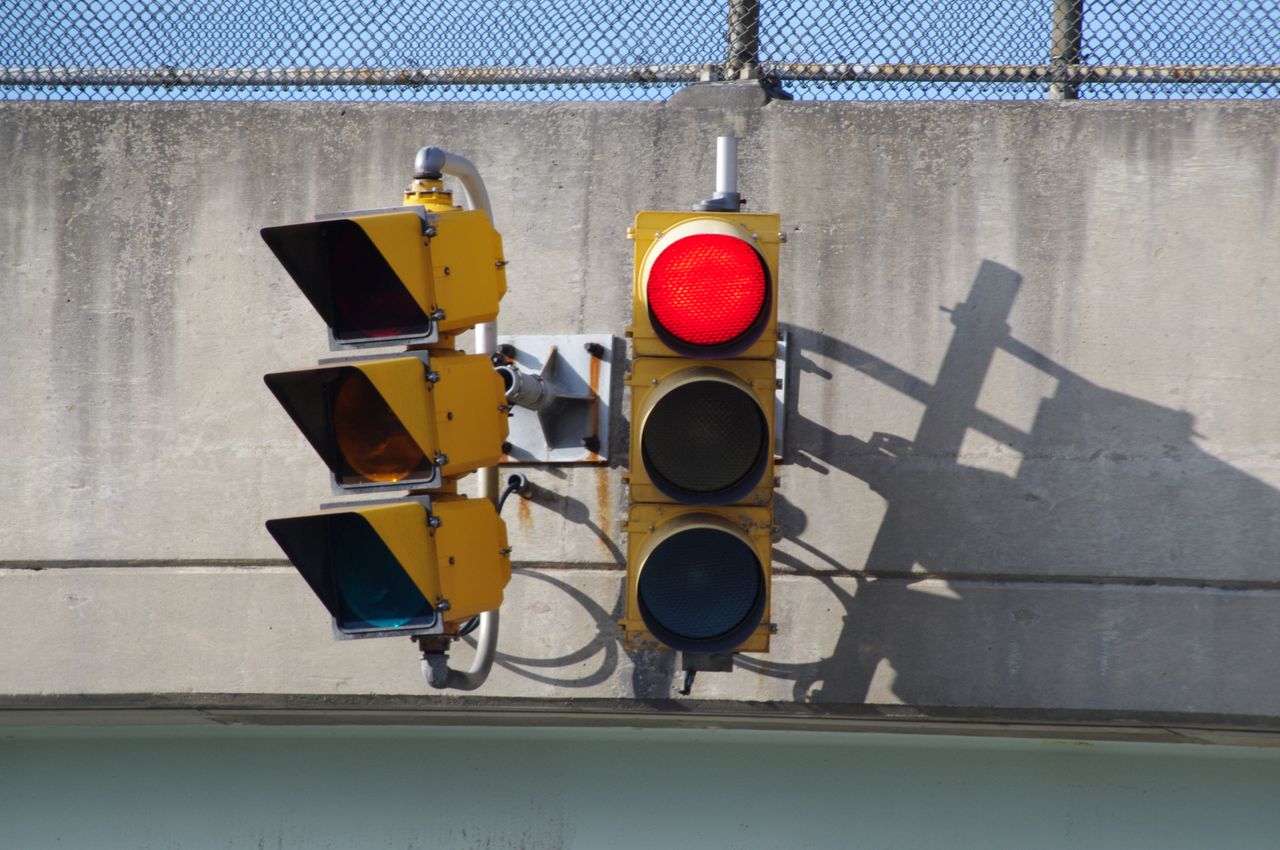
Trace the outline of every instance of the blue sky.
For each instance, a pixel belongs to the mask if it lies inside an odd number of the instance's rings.
[[[707,63],[723,60],[725,0],[463,0],[446,4],[336,0],[8,0],[0,5],[0,66],[178,67],[370,66],[374,67],[505,66]],[[814,62],[1044,63],[1048,58],[1052,0],[765,0],[761,17],[761,59]],[[1086,62],[1124,64],[1280,64],[1280,0],[1087,0],[1083,37]],[[358,100],[363,99],[643,99],[667,96],[679,86],[615,86],[386,89],[42,90],[0,88],[2,97]],[[1043,85],[793,83],[786,87],[805,98],[903,99],[1040,98]],[[1280,84],[1248,86],[1085,86],[1096,96],[1280,96]]]

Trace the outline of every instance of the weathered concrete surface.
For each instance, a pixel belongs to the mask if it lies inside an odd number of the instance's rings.
[[[256,229],[330,210],[394,205],[418,146],[433,143],[473,158],[486,178],[511,263],[503,333],[621,332],[629,316],[630,246],[623,235],[636,209],[684,207],[711,191],[714,135],[728,130],[742,137],[741,187],[753,210],[778,209],[786,227],[781,314],[797,346],[775,558],[776,651],[733,674],[699,677],[699,697],[840,705],[895,704],[1001,710],[1083,709],[1122,717],[1145,711],[1268,718],[1280,716],[1274,647],[1280,638],[1280,354],[1273,323],[1280,310],[1280,110],[1269,104],[1034,104],[885,106],[779,103],[739,112],[660,105],[117,105],[0,103],[0,310],[12,330],[0,382],[0,468],[10,497],[0,520],[0,609],[15,636],[0,657],[0,686],[9,696],[161,692],[367,694],[423,691],[414,654],[405,641],[330,642],[327,622],[262,528],[262,518],[306,511],[328,496],[321,465],[259,382],[264,371],[308,365],[324,352],[323,326],[259,240]],[[621,572],[624,446],[616,445],[613,469],[534,469],[535,499],[515,503],[509,522],[518,561],[544,565],[513,580],[501,647],[512,659],[484,690],[485,696],[649,698],[673,694],[669,656],[629,659],[614,642]]]
[[[1104,707],[1122,716],[1143,715],[1247,718],[1280,714],[1280,703],[1264,684],[1280,674],[1280,660],[1255,645],[1273,630],[1280,591],[1235,592],[1085,584],[831,579],[783,574],[776,579],[778,638],[769,656],[745,656],[734,675],[704,674],[697,679],[696,699],[808,704],[821,717],[864,703],[964,709],[967,717],[982,717],[982,709],[1023,709],[1037,719],[1089,714]],[[410,641],[401,639],[334,642],[324,616],[305,616],[317,603],[291,568],[122,567],[4,572],[0,614],[7,622],[31,623],[9,638],[4,682],[8,694],[222,693],[347,695],[420,693],[426,690]],[[518,570],[509,589],[495,671],[481,694],[558,701],[674,697],[674,654],[624,653],[612,633],[621,612],[618,571]],[[470,651],[459,648],[457,662],[469,665]]]

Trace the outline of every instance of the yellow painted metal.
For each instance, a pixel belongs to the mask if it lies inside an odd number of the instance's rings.
[[[680,356],[658,337],[650,318],[646,294],[647,273],[659,254],[677,239],[698,233],[718,233],[743,239],[761,255],[768,271],[769,287],[768,318],[757,341],[739,355],[748,358],[773,358],[777,349],[777,286],[780,243],[782,239],[780,217],[776,214],[643,211],[637,214],[634,226],[627,233],[634,242],[633,314],[630,331],[636,356]]]
[[[489,500],[457,497],[432,498],[432,514],[440,523],[432,532],[441,588],[450,606],[444,618],[450,621],[467,619],[481,612],[498,609],[503,600],[503,590],[511,578],[511,565],[506,526]]]
[[[404,206],[421,206],[432,212],[445,212],[463,209],[454,205],[451,190],[446,189],[442,179],[415,178],[404,192]]]
[[[491,224],[487,214],[481,210],[443,212],[431,220],[437,235],[429,239],[428,250],[437,303],[446,315],[438,324],[442,334],[454,334],[468,329],[477,324],[493,321],[497,317],[500,301],[506,291],[505,262],[501,237]]]
[[[438,300],[434,291],[430,261],[422,228],[422,218],[415,212],[407,210],[403,212],[376,213],[357,215],[350,219],[362,229],[424,314],[431,314]]]
[[[487,356],[440,351],[432,353],[429,366],[415,356],[397,357],[349,364],[366,376],[411,436],[429,458],[446,457],[440,471],[444,477],[462,475],[484,466],[496,464],[508,432],[507,416],[500,408],[505,402],[502,382]],[[439,377],[433,384],[427,378],[428,368]]]
[[[443,453],[442,444],[436,422],[431,386],[427,379],[428,366],[417,356],[405,356],[347,364],[365,375],[395,416],[429,459]]]
[[[447,314],[440,323],[441,333],[454,333],[496,318],[499,302],[506,291],[505,260],[501,236],[492,226],[487,214],[481,210],[465,211],[453,204],[452,192],[444,188],[442,181],[416,178],[404,194],[405,206],[420,206],[434,214],[431,223],[437,234],[427,242],[437,303]]]
[[[641,439],[648,416],[658,401],[673,389],[696,381],[714,381],[734,386],[755,399],[764,417],[769,444],[765,466],[758,485],[734,503],[767,506],[772,501],[774,473],[775,396],[776,378],[774,361],[741,359],[717,360],[697,360],[669,357],[638,357],[633,363],[627,383],[631,387],[630,478],[630,494],[632,503],[677,503],[654,485],[642,459]]]
[[[497,317],[500,301],[506,290],[505,265],[501,236],[493,228],[486,213],[479,210],[463,211],[450,205],[442,211],[429,203],[416,203],[434,211],[429,223],[435,231],[435,236],[423,236],[421,216],[411,210],[354,216],[352,220],[362,229],[424,313],[429,315],[440,309],[444,315],[436,323],[441,335],[450,336]]]
[[[477,468],[497,465],[502,455],[502,445],[508,437],[509,426],[503,382],[487,356],[442,352],[432,354],[430,367],[440,378],[430,387],[433,398],[434,430],[450,461],[443,466],[443,474],[447,476],[464,473]]]
[[[669,649],[648,630],[641,616],[638,601],[638,585],[647,557],[664,540],[675,534],[695,528],[713,528],[733,534],[753,549],[764,573],[765,604],[761,624],[733,652],[768,652],[774,627],[771,621],[771,555],[773,526],[772,509],[752,506],[734,506],[714,507],[670,504],[632,504],[626,529],[628,536],[625,616],[619,623],[624,632],[624,646],[630,650],[665,650]]]

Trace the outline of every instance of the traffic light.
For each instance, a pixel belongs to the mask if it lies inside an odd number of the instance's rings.
[[[267,374],[264,381],[330,469],[336,486],[346,490],[441,486],[445,480],[498,462],[507,431],[503,382],[487,356],[443,352],[414,351],[401,356],[356,360],[314,369]]]
[[[771,214],[645,212],[638,213],[634,226],[633,359],[629,384],[631,388],[630,495],[625,642],[632,649],[672,648],[687,653],[767,651],[772,627],[769,621],[777,335],[779,216]]]
[[[323,216],[318,221],[263,228],[262,237],[327,325],[331,350],[401,345],[399,352],[348,353],[322,361],[320,367],[267,374],[263,380],[331,472],[335,491],[346,493],[396,489],[408,492],[399,500],[353,502],[308,515],[266,521],[267,529],[329,612],[339,638],[402,634],[456,636],[465,622],[500,605],[511,571],[506,529],[492,501],[457,495],[457,477],[498,464],[508,432],[505,387],[489,356],[456,351],[455,336],[477,324],[495,320],[506,285],[501,240],[485,211],[456,209],[438,174],[419,173],[405,195],[403,208]]]
[[[476,324],[494,320],[506,283],[501,239],[484,211],[455,209],[438,202],[443,191],[407,191],[405,208],[341,214],[310,222],[263,228],[262,237],[330,329],[330,342],[333,349],[402,343],[439,343]]]
[[[453,496],[332,510],[299,517],[267,520],[266,527],[333,618],[337,631],[345,636],[361,637],[441,631],[446,621],[463,621],[499,606],[511,572],[505,527],[490,502]]]

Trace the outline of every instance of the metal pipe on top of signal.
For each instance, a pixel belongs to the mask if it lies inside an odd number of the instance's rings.
[[[732,136],[718,136],[716,146],[716,169],[715,192],[713,197],[694,206],[695,211],[722,211],[735,212],[739,211],[743,203],[737,187],[738,183],[737,152],[737,138]]]
[[[729,136],[719,136],[717,143],[716,195],[737,194],[738,173],[737,168],[737,138]]]

